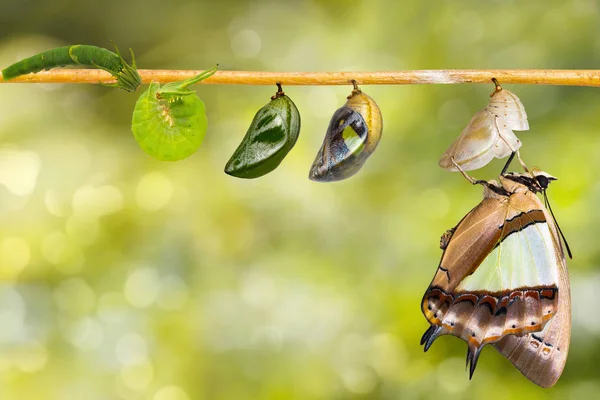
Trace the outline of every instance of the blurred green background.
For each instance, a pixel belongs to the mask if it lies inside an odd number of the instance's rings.
[[[472,382],[464,368],[466,344],[454,337],[441,337],[426,355],[418,343],[428,324],[420,312],[420,300],[440,261],[439,236],[481,200],[481,190],[437,166],[438,159],[476,111],[485,106],[494,85],[362,86],[380,105],[384,118],[384,134],[378,149],[358,175],[340,183],[318,184],[306,179],[332,113],[343,104],[351,87],[284,87],[302,114],[302,131],[297,145],[277,170],[259,180],[243,181],[223,174],[223,167],[245,133],[255,112],[268,102],[276,87],[198,86],[197,90],[207,107],[209,127],[203,147],[190,158],[176,163],[158,162],[140,150],[130,131],[131,112],[139,94],[88,85],[2,84],[0,92],[0,399],[347,399],[580,398],[600,393],[600,318],[595,309],[600,278],[599,220],[600,186],[594,177],[600,169],[600,88],[504,85],[520,97],[529,115],[531,131],[521,133],[523,160],[560,178],[549,190],[553,208],[576,256],[569,264],[573,297],[572,345],[565,371],[555,388],[544,390],[532,384],[490,346],[483,352]],[[79,43],[110,47],[109,40],[135,50],[140,68],[204,69],[216,64],[231,70],[314,71],[474,68],[560,68],[591,69],[600,67],[599,4],[593,0],[561,1],[361,1],[357,0],[219,1],[105,0],[101,2],[3,0],[0,18],[0,66],[56,46]],[[472,174],[481,179],[494,179],[503,163],[497,160]]]

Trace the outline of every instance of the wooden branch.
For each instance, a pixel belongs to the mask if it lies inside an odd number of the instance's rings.
[[[587,86],[600,87],[600,70],[540,70],[526,69],[504,70],[421,70],[362,72],[273,72],[251,71],[219,71],[211,77],[200,82],[200,84],[215,84],[274,85],[276,81],[284,85],[349,85],[354,78],[360,85],[399,84],[448,84],[471,83],[491,83],[492,78],[497,78],[501,84],[525,84]],[[114,83],[112,76],[107,72],[96,69],[56,69],[22,76],[6,82],[0,79],[0,83],[86,83],[90,84],[105,83]],[[146,70],[140,68],[139,72],[144,83],[156,82],[163,83],[187,79],[202,72],[201,70]]]

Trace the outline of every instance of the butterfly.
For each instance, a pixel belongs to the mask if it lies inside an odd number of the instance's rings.
[[[458,171],[459,167],[466,171],[481,168],[490,162],[494,157],[499,159],[507,157],[516,151],[518,159],[525,168],[518,151],[522,144],[512,130],[523,131],[530,129],[524,107],[517,95],[501,87],[494,77],[495,90],[490,97],[489,104],[484,108],[476,113],[458,137],[441,157],[439,163],[440,167],[452,171]]]
[[[542,387],[553,387],[563,371],[569,349],[571,320],[569,280],[561,236],[570,258],[571,252],[554,218],[545,193],[549,183],[557,178],[539,170],[533,170],[526,174],[506,173],[504,169],[498,181],[474,181],[484,186],[484,199],[460,221],[457,226],[443,234],[440,243],[443,253],[435,275],[422,300],[422,311],[430,325],[420,341],[426,352],[438,336],[455,335],[468,344],[467,363],[472,378],[482,349],[489,343],[507,358],[531,381]],[[537,193],[543,193],[544,203],[538,198]]]

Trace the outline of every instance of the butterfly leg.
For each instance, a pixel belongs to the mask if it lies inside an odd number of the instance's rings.
[[[480,184],[484,186],[488,186],[488,182],[483,180],[478,180],[472,177],[465,172],[456,162],[452,156],[450,159],[454,166],[471,184],[475,185]]]
[[[516,153],[517,157],[518,160],[525,172],[530,173],[530,172],[526,165],[522,159],[520,155],[520,153],[517,149]]]
[[[475,179],[467,174],[456,162],[452,156],[450,159],[455,168],[472,184],[475,184]]]
[[[512,152],[504,166],[500,175],[505,175],[509,167],[515,156],[516,155],[519,162],[522,167],[526,173],[528,173],[533,176],[520,156],[520,153],[517,149],[516,151],[512,151]]]
[[[513,151],[509,157],[502,170],[500,175],[502,176],[505,175],[508,169],[516,154],[517,153]]]
[[[456,227],[453,228],[449,229],[445,232],[442,235],[440,239],[440,249],[445,250],[450,240],[456,229]]]

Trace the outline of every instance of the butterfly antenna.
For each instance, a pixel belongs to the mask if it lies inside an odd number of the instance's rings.
[[[503,176],[507,171],[516,154],[516,151],[513,151],[504,166],[500,175]]]
[[[547,190],[543,190],[544,199],[545,205],[550,212],[554,221],[555,224],[565,245],[569,258],[572,259],[572,253],[569,246],[564,234],[563,233],[555,217],[552,209],[550,205],[546,191]]]

